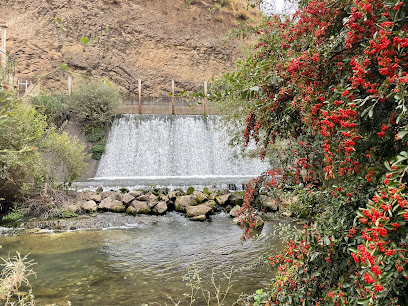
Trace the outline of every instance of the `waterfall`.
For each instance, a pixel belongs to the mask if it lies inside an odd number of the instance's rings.
[[[228,139],[226,129],[220,127],[216,116],[182,116],[160,115],[122,115],[114,120],[106,145],[105,152],[100,161],[95,180],[113,181],[136,185],[169,185],[173,186],[186,185],[218,185],[245,184],[249,179],[257,176],[267,169],[268,164],[257,159],[240,158],[232,159],[233,149],[228,146]]]

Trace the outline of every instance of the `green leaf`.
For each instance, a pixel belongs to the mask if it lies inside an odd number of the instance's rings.
[[[400,131],[397,135],[397,139],[401,139],[405,137],[406,134],[407,136],[408,132],[408,131],[404,130],[406,131]]]

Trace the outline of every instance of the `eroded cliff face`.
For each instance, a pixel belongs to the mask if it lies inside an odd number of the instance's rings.
[[[137,93],[137,79],[142,79],[144,94],[150,96],[163,96],[169,93],[171,79],[176,80],[176,91],[197,89],[203,81],[222,74],[232,67],[240,50],[240,42],[232,40],[225,41],[226,35],[237,23],[237,19],[230,13],[218,11],[211,12],[212,0],[193,1],[179,0],[108,0],[104,1],[88,0],[33,0],[29,1],[9,0],[0,0],[0,20],[8,23],[7,52],[18,59],[16,72],[17,76],[28,78],[37,78],[56,69],[65,63],[69,65],[66,71],[58,71],[45,77],[43,87],[55,89],[66,89],[66,79],[68,75],[86,74],[110,80],[129,93]]]

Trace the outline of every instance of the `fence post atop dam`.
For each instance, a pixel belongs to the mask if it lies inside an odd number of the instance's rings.
[[[139,114],[142,114],[142,106],[141,102],[142,88],[141,79],[139,79],[138,82],[138,97],[139,101],[138,106],[138,110]]]
[[[70,75],[68,78],[68,96],[71,96],[72,92],[72,78]]]
[[[208,113],[207,104],[207,81],[204,81],[204,115],[205,117]]]
[[[6,47],[6,33],[7,27],[8,27],[6,23],[0,23],[1,33],[1,43],[0,47],[1,55],[1,64],[5,69],[7,66]]]
[[[174,80],[170,81],[172,82],[172,115],[175,115],[175,84]]]

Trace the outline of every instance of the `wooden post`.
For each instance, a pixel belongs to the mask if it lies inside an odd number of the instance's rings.
[[[6,34],[7,24],[0,24],[1,30],[1,49],[0,49],[3,53],[1,55],[1,65],[5,68],[7,64],[6,53]]]
[[[207,102],[207,81],[204,81],[204,116],[207,116],[208,115]]]
[[[141,79],[139,79],[138,82],[138,95],[139,101],[138,108],[139,114],[142,114],[142,107],[141,100],[142,90]]]
[[[72,92],[72,78],[70,75],[68,78],[68,96],[71,96]]]
[[[172,82],[172,115],[175,115],[175,83],[173,79]]]

